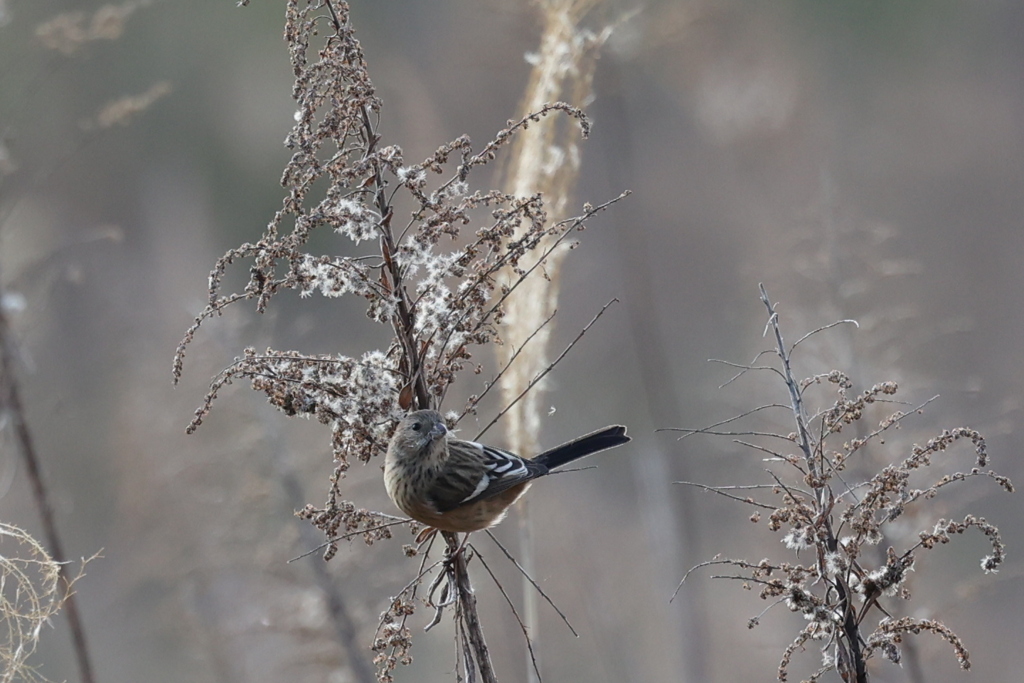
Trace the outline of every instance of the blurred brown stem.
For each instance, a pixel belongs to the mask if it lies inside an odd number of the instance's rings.
[[[358,683],[374,683],[376,678],[369,664],[365,645],[359,641],[358,627],[348,607],[344,595],[326,569],[326,562],[317,556],[312,556],[309,564],[316,582],[326,599],[329,614],[337,638],[345,651],[349,670],[354,681]],[[300,481],[283,448],[279,446],[276,450],[274,461],[290,510],[300,509],[305,498]],[[313,546],[317,540],[317,533],[314,526],[301,524],[300,535],[305,546]]]
[[[64,605],[69,624],[74,649],[82,683],[94,683],[94,678],[84,630],[71,580],[67,575],[68,562],[64,552],[43,478],[32,435],[27,422],[18,384],[14,374],[14,345],[6,316],[0,309],[0,399],[3,410],[11,421],[17,445],[25,461],[34,499],[39,513],[51,557],[60,565],[60,576],[66,590]]]

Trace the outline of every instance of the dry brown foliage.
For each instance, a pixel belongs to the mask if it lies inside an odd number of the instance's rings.
[[[776,345],[749,364],[728,364],[740,369],[731,382],[751,372],[768,372],[780,379],[789,401],[759,407],[704,429],[682,430],[685,436],[700,434],[732,437],[765,459],[769,483],[735,486],[712,486],[681,482],[723,495],[754,508],[750,520],[758,523],[766,514],[770,532],[782,533],[785,546],[798,554],[795,561],[764,559],[757,562],[719,557],[691,569],[713,566],[735,570],[714,577],[741,581],[746,589],[759,589],[759,597],[772,605],[748,623],[753,629],[770,607],[782,604],[808,621],[782,655],[777,674],[779,681],[788,680],[792,657],[813,641],[820,643],[822,665],[806,681],[815,681],[834,670],[846,681],[867,682],[867,661],[877,654],[897,664],[902,659],[899,645],[905,635],[931,631],[951,644],[962,669],[970,668],[969,653],[958,635],[937,620],[890,616],[889,598],[909,599],[908,574],[927,551],[973,528],[986,535],[992,551],[980,561],[984,572],[996,572],[1006,555],[998,529],[984,519],[968,514],[962,521],[938,519],[921,529],[912,543],[893,530],[893,522],[912,511],[916,520],[928,515],[927,503],[949,485],[977,477],[989,478],[1005,491],[1013,492],[1011,480],[989,469],[986,442],[978,430],[962,427],[948,430],[898,456],[867,479],[850,481],[849,469],[870,448],[887,449],[886,437],[911,416],[919,414],[931,400],[910,410],[892,409],[898,389],[895,382],[882,382],[857,393],[845,372],[834,370],[799,380],[793,373],[793,352],[805,340],[847,320],[816,329],[789,346],[784,341],[777,311],[762,287],[761,294],[769,315],[766,328]],[[792,415],[793,431],[747,430],[727,431],[724,427],[766,412],[785,411]],[[958,442],[970,442],[975,464],[969,469],[928,477],[929,468],[945,466]],[[807,409],[808,392],[830,386],[837,394],[831,405],[812,414]],[[874,547],[887,542],[892,544],[880,558]],[[765,355],[775,355],[777,363],[763,364],[758,360]],[[750,492],[766,494],[772,498],[758,499]],[[882,418],[870,422],[879,409]]]

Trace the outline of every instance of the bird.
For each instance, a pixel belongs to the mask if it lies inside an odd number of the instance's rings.
[[[389,443],[385,458],[384,479],[387,493],[396,506],[413,519],[437,530],[460,533],[479,531],[496,525],[505,517],[510,506],[529,488],[533,481],[566,464],[589,455],[627,443],[631,440],[622,424],[609,426],[545,451],[532,458],[525,458],[497,447],[452,438],[441,414],[434,410],[418,410],[409,413],[401,419]]]

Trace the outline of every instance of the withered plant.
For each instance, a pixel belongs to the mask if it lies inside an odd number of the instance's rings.
[[[50,556],[39,542],[20,528],[0,522],[0,683],[22,681],[43,683],[47,681],[29,661],[37,649],[44,626],[50,622],[66,603],[76,577],[65,578],[66,570]]]
[[[897,600],[909,600],[908,575],[926,552],[973,528],[986,536],[992,551],[980,560],[985,573],[996,572],[1006,556],[998,529],[984,519],[970,514],[958,520],[938,518],[928,503],[950,486],[975,477],[988,478],[1005,491],[1013,492],[1011,480],[989,469],[985,438],[976,430],[963,427],[945,430],[922,444],[898,451],[901,442],[893,434],[908,418],[920,414],[933,398],[915,407],[895,409],[898,384],[886,381],[856,393],[847,374],[837,369],[801,379],[794,372],[794,352],[811,337],[850,320],[844,320],[816,329],[789,346],[784,340],[776,308],[762,286],[760,295],[769,315],[765,333],[773,338],[774,348],[762,352],[749,364],[725,363],[739,370],[729,383],[753,372],[771,373],[784,387],[787,402],[762,405],[706,428],[681,430],[686,437],[698,434],[730,437],[765,460],[766,483],[718,486],[678,482],[722,495],[752,508],[751,522],[767,517],[767,525],[796,556],[789,559],[746,560],[717,557],[690,569],[679,588],[694,570],[714,566],[730,570],[713,578],[738,580],[772,604],[747,624],[753,629],[770,608],[782,604],[808,621],[783,652],[777,674],[779,681],[788,681],[792,657],[813,643],[820,644],[821,666],[805,680],[812,683],[833,670],[846,682],[866,683],[869,660],[877,656],[898,664],[902,661],[901,645],[906,637],[928,631],[950,644],[962,669],[970,668],[969,652],[958,635],[937,619],[901,616]],[[789,413],[792,430],[735,426],[772,414]],[[955,471],[947,465],[962,442],[969,442],[975,463],[969,470]],[[910,539],[893,522],[912,519],[920,531]],[[828,387],[834,395],[819,408],[811,408],[819,393]],[[885,464],[867,476],[856,475],[878,459],[879,451]],[[775,356],[775,362],[764,363],[765,356]],[[935,467],[943,468],[944,474],[932,474]]]
[[[540,193],[524,195],[472,188],[470,178],[527,128],[556,113],[577,122],[585,138],[590,124],[581,109],[559,102],[544,104],[501,130],[477,152],[465,135],[442,145],[423,161],[408,163],[399,145],[387,144],[378,129],[381,107],[350,19],[348,4],[339,0],[287,0],[285,35],[295,76],[296,122],[285,143],[294,152],[281,179],[287,193],[260,240],[229,250],[216,263],[209,280],[209,302],[180,342],[173,368],[175,382],[180,378],[185,351],[201,324],[234,303],[249,300],[262,313],[281,290],[296,290],[303,296],[364,297],[367,317],[391,329],[388,347],[350,356],[249,348],[217,376],[187,431],[195,431],[209,412],[220,389],[238,379],[246,380],[286,415],[313,417],[330,428],[335,467],[324,506],[308,505],[299,513],[327,535],[325,560],[333,558],[340,540],[360,536],[369,544],[391,537],[395,525],[417,526],[413,521],[370,510],[346,499],[342,491],[346,471],[354,461],[367,463],[383,455],[398,419],[409,409],[441,409],[452,385],[464,371],[479,375],[487,367],[481,349],[503,343],[502,325],[507,306],[526,280],[543,276],[548,256],[561,251],[585,222],[619,198],[597,206],[585,205],[577,217],[551,221]],[[458,542],[454,534],[445,533],[446,557],[430,564],[430,547],[406,546],[408,556],[421,556],[418,572],[396,596],[382,616],[373,647],[380,681],[390,681],[397,663],[410,663],[411,631],[407,623],[422,598],[435,609],[434,625],[447,605],[454,608],[459,658],[457,676],[495,681],[466,565],[476,549],[452,553]],[[450,428],[475,409],[532,340],[530,335],[501,364],[458,409],[445,412]],[[348,241],[334,253],[310,253],[309,241],[314,232],[327,230]],[[242,291],[226,293],[221,285],[229,268],[244,263],[249,279]],[[441,568],[431,584],[421,591],[423,579],[435,568]],[[554,366],[541,369],[531,385]]]

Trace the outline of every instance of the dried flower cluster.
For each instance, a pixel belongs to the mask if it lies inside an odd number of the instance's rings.
[[[209,301],[179,344],[174,363],[175,382],[180,378],[185,351],[201,324],[235,302],[252,299],[261,313],[275,294],[290,288],[304,297],[356,295],[366,300],[368,318],[391,328],[393,335],[387,348],[354,355],[308,355],[297,351],[249,348],[217,377],[187,430],[195,430],[210,411],[220,389],[237,378],[245,379],[287,415],[313,417],[330,427],[336,466],[325,507],[307,506],[301,513],[328,536],[328,560],[342,538],[361,535],[368,543],[390,536],[390,526],[408,521],[362,509],[342,498],[339,486],[352,459],[364,462],[383,454],[398,418],[411,408],[438,408],[461,371],[482,372],[477,347],[502,343],[499,331],[507,301],[525,279],[591,217],[619,198],[598,206],[585,205],[579,217],[551,222],[540,194],[519,197],[505,192],[471,190],[471,172],[488,163],[520,132],[553,112],[570,116],[587,135],[590,124],[580,109],[561,103],[546,104],[518,121],[512,121],[477,153],[465,135],[445,144],[419,163],[408,163],[400,146],[383,144],[377,123],[381,107],[349,19],[348,4],[335,0],[287,0],[285,36],[294,73],[295,124],[285,141],[293,153],[280,181],[288,193],[260,240],[230,250],[217,261],[209,279]],[[385,614],[376,644],[381,680],[388,680],[396,663],[409,661],[409,636],[405,625],[422,572]],[[309,253],[308,242],[317,230],[329,230],[342,238],[333,254]],[[244,261],[250,278],[242,291],[225,293],[222,284],[228,269]],[[447,413],[453,423],[471,411],[496,382],[494,378],[460,410]],[[467,581],[456,585],[462,602],[472,593]],[[466,642],[480,635],[466,622]],[[471,611],[459,602],[456,613]]]
[[[829,671],[837,671],[846,681],[867,681],[866,661],[876,653],[897,664],[901,658],[899,645],[906,634],[931,631],[951,643],[962,668],[970,668],[969,654],[958,636],[936,620],[891,616],[881,600],[895,596],[908,600],[907,577],[922,553],[972,528],[984,533],[992,549],[980,562],[984,572],[996,572],[1006,554],[997,527],[970,514],[961,521],[939,519],[908,542],[889,525],[913,507],[918,516],[928,512],[918,504],[932,498],[945,486],[973,477],[988,477],[1009,493],[1014,489],[1009,479],[987,469],[988,457],[984,437],[973,428],[948,429],[856,485],[843,478],[854,457],[871,446],[883,446],[886,433],[923,408],[886,414],[874,427],[864,427],[872,406],[891,402],[899,387],[893,382],[882,382],[858,394],[851,394],[853,384],[843,372],[834,371],[799,381],[792,374],[791,353],[808,335],[789,348],[784,343],[775,309],[762,288],[762,299],[769,312],[769,329],[774,332],[779,366],[742,366],[741,375],[750,370],[768,370],[781,377],[789,392],[790,406],[767,406],[791,411],[797,428],[792,433],[740,432],[765,439],[768,443],[739,442],[769,456],[769,462],[785,464],[784,471],[766,470],[773,481],[769,484],[738,487],[699,486],[758,508],[750,519],[757,523],[768,510],[768,529],[781,534],[786,547],[808,557],[804,562],[778,562],[766,559],[756,563],[732,559],[716,559],[697,566],[721,565],[738,569],[738,574],[714,578],[742,579],[746,588],[760,587],[759,597],[803,615],[808,622],[783,654],[777,674],[782,682],[788,678],[792,656],[810,641],[821,641],[822,667],[806,680],[815,681]],[[936,457],[965,439],[973,445],[975,466],[966,471],[946,474],[926,485],[917,484]],[[836,387],[838,396],[832,405],[810,416],[805,408],[805,391],[821,385]],[[768,503],[728,492],[737,488],[768,491],[778,499]],[[726,435],[715,427],[684,431],[688,434]],[[875,548],[886,541],[908,546],[898,550],[890,545],[883,554]],[[875,607],[880,617],[873,627],[869,625]],[[857,431],[861,436],[846,439],[844,432]],[[751,629],[759,623],[760,615],[749,621]]]

